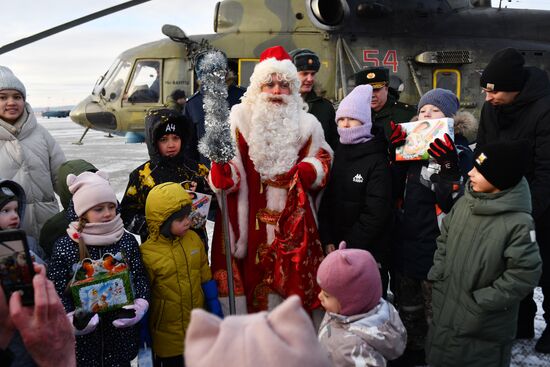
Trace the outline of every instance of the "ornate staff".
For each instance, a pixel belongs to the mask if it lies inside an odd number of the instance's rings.
[[[228,122],[229,110],[227,99],[227,88],[225,80],[227,69],[227,59],[221,51],[215,50],[209,50],[198,55],[196,60],[201,92],[203,96],[203,106],[205,114],[205,136],[200,140],[198,148],[200,153],[217,163],[228,163],[235,155],[235,146],[230,133],[230,127]],[[226,191],[221,189],[221,201],[223,237],[226,257],[227,277],[229,296],[230,315],[236,314],[231,253],[229,234],[229,220]]]

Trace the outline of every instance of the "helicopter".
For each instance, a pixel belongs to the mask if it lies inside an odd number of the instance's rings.
[[[148,110],[168,105],[172,93],[179,88],[191,96],[198,88],[194,71],[194,58],[197,53],[210,48],[222,50],[227,56],[229,68],[237,75],[239,86],[246,87],[262,50],[279,44],[286,49],[308,48],[318,54],[321,66],[315,81],[321,94],[336,104],[354,87],[353,75],[367,66],[384,66],[390,70],[390,87],[400,94],[400,101],[414,105],[426,91],[437,87],[451,90],[458,96],[462,107],[478,112],[484,100],[479,84],[480,73],[495,52],[503,47],[514,47],[521,51],[527,64],[548,70],[550,66],[550,11],[495,8],[487,0],[421,0],[409,1],[387,0],[222,0],[216,4],[214,14],[214,34],[188,36],[176,26],[164,25],[163,32],[168,38],[134,47],[120,54],[105,74],[98,79],[91,94],[71,111],[70,119],[87,128],[80,141],[90,128],[116,134],[125,134],[129,142],[143,141],[144,117]]]

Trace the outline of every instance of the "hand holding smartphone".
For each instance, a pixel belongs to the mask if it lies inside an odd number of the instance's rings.
[[[6,299],[9,299],[12,293],[17,291],[21,292],[23,305],[30,305],[34,304],[34,295],[33,291],[32,280],[35,274],[25,231],[19,230],[8,230],[0,231],[0,282],[5,293]]]

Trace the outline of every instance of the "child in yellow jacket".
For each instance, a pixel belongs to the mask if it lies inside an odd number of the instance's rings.
[[[149,318],[149,324],[155,361],[157,365],[184,366],[183,358],[185,333],[189,323],[191,310],[195,308],[206,308],[213,313],[222,316],[215,283],[212,278],[203,242],[195,232],[189,230],[191,223],[189,216],[192,202],[189,194],[177,183],[169,182],[155,186],[150,192],[146,201],[145,211],[149,234],[147,241],[140,248],[145,266],[151,283],[151,304]]]

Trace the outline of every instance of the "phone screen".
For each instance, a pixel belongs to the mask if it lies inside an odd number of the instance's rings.
[[[34,299],[32,281],[34,274],[34,270],[26,238],[25,232],[21,230],[8,230],[4,231],[0,231],[0,279],[7,301],[14,291],[20,291],[22,295],[22,303],[25,305],[32,305]]]

